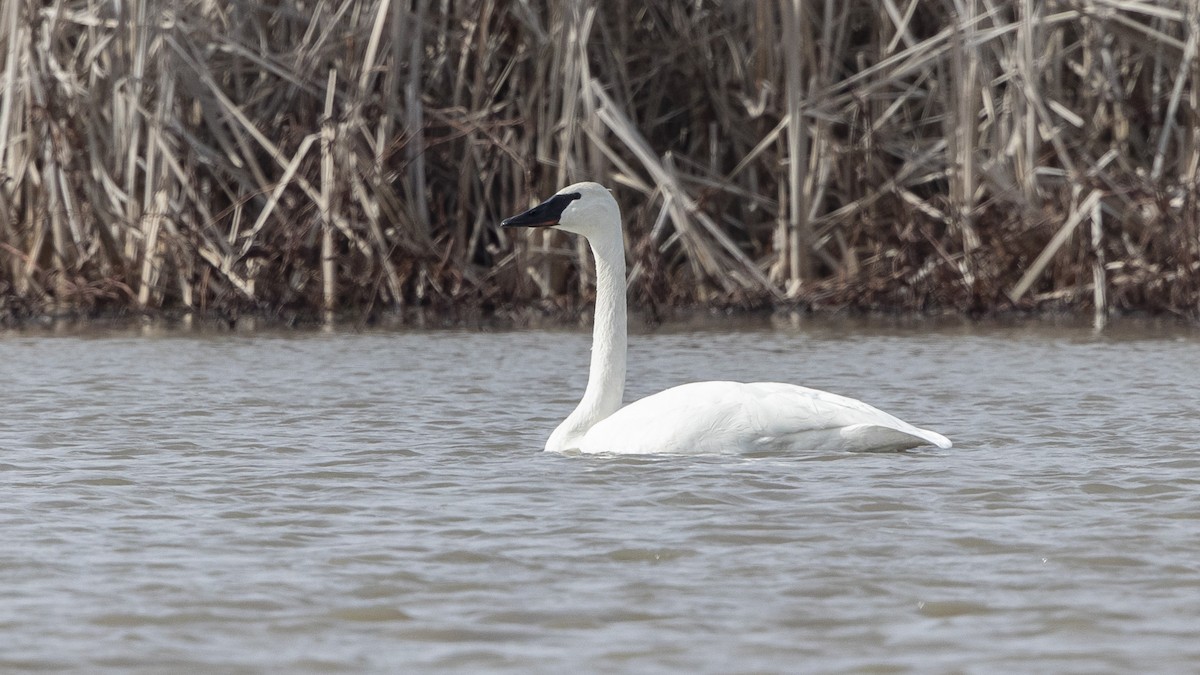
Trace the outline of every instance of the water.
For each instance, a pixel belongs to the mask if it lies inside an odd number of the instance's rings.
[[[990,328],[828,324],[796,329],[666,330],[633,337],[630,398],[691,379],[782,379],[856,396],[954,439],[956,448],[891,454],[758,457],[565,457],[539,452],[546,435],[583,389],[589,336],[579,332],[268,333],[232,335],[108,331],[61,336],[15,332],[0,337],[0,671],[51,670],[134,673],[381,672],[901,672],[1193,672],[1200,661],[1200,335],[1151,325],[1095,337],[1085,329],[1049,327]]]

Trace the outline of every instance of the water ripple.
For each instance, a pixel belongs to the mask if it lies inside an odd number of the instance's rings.
[[[784,379],[857,395],[952,436],[955,449],[894,454],[736,457],[563,457],[539,452],[546,434],[583,388],[586,333],[265,334],[246,337],[10,336],[1,341],[0,522],[7,546],[0,547],[2,670],[145,672],[796,672],[993,672],[1190,671],[1200,659],[1200,555],[1194,534],[1200,515],[1200,421],[1194,409],[1200,362],[1197,340],[959,331],[854,334],[817,328],[802,332],[654,333],[633,340],[631,396],[698,378]],[[497,356],[477,368],[478,354]]]

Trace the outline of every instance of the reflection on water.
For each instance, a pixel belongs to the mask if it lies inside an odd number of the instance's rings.
[[[692,379],[783,380],[852,395],[954,438],[956,448],[884,455],[736,457],[563,457],[539,452],[546,434],[573,406],[585,383],[589,335],[580,331],[188,335],[115,331],[58,336],[11,332],[0,339],[0,523],[6,543],[0,550],[1,668],[133,672],[664,671],[952,671],[1185,672],[1200,661],[1200,491],[1199,338],[1193,333],[1142,327],[1093,336],[1087,328],[1033,326],[1001,328],[844,323],[791,327],[785,323],[727,330],[687,327],[644,332],[631,340],[629,397],[637,397]]]

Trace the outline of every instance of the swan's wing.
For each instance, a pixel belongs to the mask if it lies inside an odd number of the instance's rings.
[[[580,451],[639,454],[652,453],[683,453],[746,452],[800,449],[818,452],[845,450],[895,450],[929,444],[950,448],[949,440],[938,434],[915,427],[860,401],[818,390],[780,383],[698,382],[675,387],[632,403],[594,426],[581,441]]]
[[[836,427],[848,450],[898,450],[928,444],[943,448],[953,447],[951,441],[941,434],[917,427],[859,400],[824,391],[781,383],[753,383],[745,386],[760,393],[772,416],[778,415],[779,424],[773,425],[776,430],[785,432],[788,425],[804,426],[806,420],[825,420],[820,426]]]

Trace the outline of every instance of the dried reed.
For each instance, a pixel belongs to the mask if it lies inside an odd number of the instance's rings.
[[[549,231],[514,235],[496,229],[498,220],[570,181],[592,178],[616,186],[627,211],[634,302],[657,305],[799,303],[811,306],[976,312],[1039,307],[1092,308],[1098,325],[1114,310],[1200,315],[1200,10],[1192,0],[1021,0],[697,2],[338,0],[127,0],[8,0],[0,14],[0,317],[55,311],[137,308],[324,315],[416,306],[490,308],[538,299],[555,307],[587,288],[590,271],[582,248]]]

